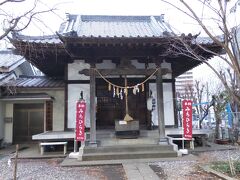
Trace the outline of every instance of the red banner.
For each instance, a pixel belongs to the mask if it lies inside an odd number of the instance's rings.
[[[183,137],[187,139],[192,139],[192,101],[190,100],[183,100],[182,103],[183,119]]]
[[[86,108],[86,104],[84,100],[80,101],[79,100],[76,104],[76,141],[84,141],[85,139],[85,116]]]

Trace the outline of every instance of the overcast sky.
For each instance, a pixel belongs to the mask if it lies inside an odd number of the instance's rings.
[[[196,34],[200,32],[204,35],[197,23],[190,18],[185,15],[174,8],[168,5],[160,0],[38,0],[37,9],[40,10],[45,10],[54,7],[58,9],[51,13],[46,13],[37,16],[41,21],[36,20],[32,21],[28,29],[23,33],[31,35],[36,35],[51,34],[55,33],[58,29],[60,24],[64,21],[66,16],[65,13],[87,15],[158,15],[165,14],[165,19],[173,28],[176,32],[181,33],[189,33]],[[26,3],[9,3],[5,5],[0,7],[0,11],[3,10],[12,15],[21,14],[27,11],[33,7],[35,0],[26,0]],[[217,28],[213,24],[209,17],[214,17],[213,13],[205,7],[203,11],[202,10],[203,5],[198,3],[198,0],[187,0],[190,6],[200,15],[205,14],[201,12],[207,12],[204,17],[204,18],[215,32]],[[179,7],[183,7],[180,2],[176,5]],[[178,2],[178,0],[170,0],[170,2]]]
[[[47,13],[38,17],[44,22],[44,24],[36,21],[36,20],[32,22],[27,31],[23,32],[34,35],[43,34],[51,34],[55,32],[58,28],[61,22],[63,22],[66,16],[65,13],[75,14],[90,15],[158,15],[165,14],[165,18],[177,32],[192,33],[194,34],[199,32],[199,28],[196,23],[192,21],[181,13],[177,11],[173,8],[167,5],[159,0],[40,0],[38,4],[38,9],[45,9],[55,7],[59,10],[54,11],[54,13]],[[29,0],[25,3],[19,3],[14,5],[10,5],[5,8],[14,14],[19,12],[23,12],[32,7],[34,0]],[[195,3],[193,6],[197,6]]]

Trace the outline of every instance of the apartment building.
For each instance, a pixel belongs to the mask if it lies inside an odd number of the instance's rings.
[[[177,97],[187,97],[190,92],[188,92],[192,90],[189,90],[193,88],[193,71],[191,70],[189,71],[188,71],[177,77],[175,83],[176,93]]]

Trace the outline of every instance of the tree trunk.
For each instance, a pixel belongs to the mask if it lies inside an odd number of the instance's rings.
[[[219,139],[220,138],[219,135],[219,126],[221,122],[221,118],[216,110],[215,112],[214,110],[216,122],[215,133],[215,139]]]

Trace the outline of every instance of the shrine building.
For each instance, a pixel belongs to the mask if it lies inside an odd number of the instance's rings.
[[[85,124],[87,132],[86,147],[97,149],[104,146],[121,146],[126,145],[130,146],[142,144],[163,145],[170,144],[165,129],[178,127],[178,121],[176,115],[175,78],[202,63],[185,53],[175,52],[173,47],[184,48],[180,41],[186,42],[189,46],[194,47],[196,53],[207,59],[213,57],[212,53],[205,51],[198,45],[215,52],[220,52],[221,48],[210,40],[196,36],[175,34],[169,24],[164,21],[164,16],[108,16],[86,15],[70,15],[54,35],[44,36],[28,36],[14,33],[10,40],[16,49],[15,53],[20,54],[45,74],[45,77],[22,77],[6,85],[16,89],[16,94],[2,94],[1,101],[5,106],[4,117],[10,117],[14,120],[4,123],[5,135],[4,142],[13,143],[19,143],[34,140],[54,140],[54,133],[61,132],[62,136],[58,134],[59,139],[68,139],[73,140],[76,117],[76,105],[81,93],[87,105]],[[121,129],[121,124],[125,120],[132,125]],[[134,138],[135,142],[124,144],[127,140],[131,141]],[[50,136],[46,135],[51,132]]]

